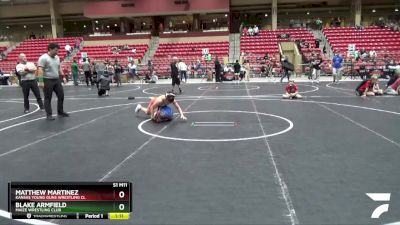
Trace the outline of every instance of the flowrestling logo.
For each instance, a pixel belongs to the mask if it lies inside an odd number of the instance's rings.
[[[390,200],[391,193],[366,193],[366,195],[374,201],[379,202],[389,202]],[[371,218],[376,219],[380,217],[383,213],[388,212],[389,208],[389,204],[383,204],[379,206],[372,212],[371,217]]]

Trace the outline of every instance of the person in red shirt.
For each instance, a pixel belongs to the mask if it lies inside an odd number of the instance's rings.
[[[357,89],[358,94],[362,97],[369,96],[381,95],[383,94],[383,90],[379,89],[379,81],[377,77],[378,76],[374,76],[369,80],[368,80],[362,85]]]
[[[396,70],[396,75],[395,73],[394,78],[395,82],[388,86],[385,91],[384,93],[388,95],[400,95],[400,69]]]
[[[303,97],[299,94],[298,90],[298,86],[294,83],[294,80],[290,80],[286,87],[285,88],[285,94],[283,94],[283,98],[286,99],[300,99]]]

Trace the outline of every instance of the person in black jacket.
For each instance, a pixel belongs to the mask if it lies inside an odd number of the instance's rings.
[[[285,77],[287,77],[288,81],[290,80],[290,75],[289,71],[293,71],[294,69],[294,65],[288,61],[288,57],[284,55],[282,63],[282,67],[284,71],[284,73],[281,78],[280,82],[282,82]]]
[[[218,57],[216,57],[215,64],[215,78],[216,82],[222,82],[221,75],[221,69],[222,71],[221,65],[218,59]]]
[[[175,85],[177,85],[179,90],[179,94],[183,93],[180,87],[179,70],[178,72],[177,64],[178,60],[177,57],[173,57],[173,60],[171,64],[171,69],[172,87],[172,93],[176,93],[174,91]]]
[[[239,60],[236,60],[236,63],[234,65],[234,70],[235,82],[238,82],[240,73],[241,71],[241,65],[239,64]],[[241,81],[243,78],[244,77],[241,77]]]

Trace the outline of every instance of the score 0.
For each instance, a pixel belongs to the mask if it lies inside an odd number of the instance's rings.
[[[129,184],[127,183],[113,183],[114,193],[114,200],[119,201],[129,201],[130,197],[130,191]]]

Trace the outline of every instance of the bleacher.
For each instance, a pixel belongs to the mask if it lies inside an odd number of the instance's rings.
[[[281,72],[280,71],[279,52],[279,43],[291,41],[302,40],[309,43],[309,48],[300,48],[301,52],[305,55],[306,58],[309,58],[312,52],[320,52],[320,49],[316,48],[315,43],[315,38],[312,33],[305,29],[297,29],[290,28],[292,29],[279,29],[275,31],[269,30],[260,30],[259,34],[254,36],[241,36],[241,52],[245,53],[245,59],[249,61],[252,69],[255,74],[259,74],[261,71],[261,67],[259,59],[262,59],[267,52],[271,60],[267,60],[267,66],[271,66],[275,68],[277,73]],[[291,36],[288,38],[281,38],[280,36],[284,34],[288,34]]]
[[[229,53],[229,41],[219,41],[217,42],[199,42],[177,43],[161,43],[158,48],[153,58],[154,68],[157,74],[161,75],[161,77],[166,77],[170,76],[170,65],[172,57],[177,57],[181,60],[185,62],[188,66],[194,62],[200,59],[202,66],[206,65],[207,62],[202,58],[202,49],[208,48],[213,60],[218,56],[219,59],[222,63],[224,57],[228,57]],[[196,73],[200,73],[204,71],[196,71]],[[209,64],[212,62],[207,63]]]
[[[128,63],[128,57],[131,57],[135,59],[142,59],[142,58],[147,50],[148,49],[148,45],[144,44],[139,44],[141,45],[128,45],[128,49],[124,50],[122,49],[121,49],[121,45],[104,45],[88,46],[84,46],[79,53],[73,58],[77,60],[77,61],[81,58],[81,54],[80,52],[84,52],[87,53],[88,57],[94,60],[108,60],[113,61],[117,59],[124,65]],[[113,51],[113,48],[120,48],[120,52]],[[136,53],[134,54],[133,55],[132,49],[136,49]]]
[[[329,42],[331,46],[333,51],[337,51],[346,57],[347,53],[349,44],[355,44],[357,50],[361,50],[363,48],[367,51],[374,50],[377,52],[378,60],[383,59],[384,55],[387,55],[397,60],[397,62],[400,58],[400,33],[392,31],[388,28],[381,28],[374,26],[370,27],[367,27],[362,30],[358,30],[353,27],[348,27],[328,28],[322,29]]]
[[[279,53],[279,49],[278,44],[279,42],[283,42],[291,40],[303,40],[310,43],[311,47],[315,47],[315,38],[312,33],[311,33],[305,29],[280,29],[275,31],[267,30],[260,30],[259,34],[254,36],[241,36],[241,52],[250,53],[256,55],[260,55],[264,56],[266,53],[271,54],[275,54]],[[288,39],[277,37],[283,34],[290,34],[290,38]]]
[[[60,61],[64,59],[66,55],[65,47],[68,43],[73,48],[76,38],[72,37],[66,38],[44,39],[35,39],[31,40],[31,39],[21,42],[19,46],[14,49],[7,55],[6,59],[0,62],[0,67],[2,70],[7,72],[14,71],[20,53],[25,53],[27,57],[28,61],[36,63],[41,55],[47,52],[47,48],[49,43],[53,42],[58,43],[60,47],[58,55],[60,57]]]

